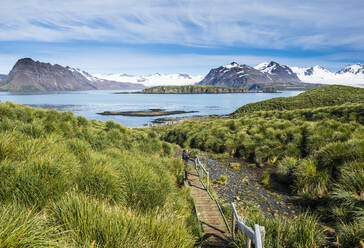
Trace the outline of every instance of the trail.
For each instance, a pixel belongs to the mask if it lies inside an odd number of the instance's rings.
[[[223,218],[216,203],[210,196],[207,191],[200,182],[197,172],[194,169],[187,172],[187,179],[185,182],[187,187],[189,187],[191,191],[191,195],[194,200],[197,214],[198,218],[201,223],[203,234],[201,245],[204,247],[228,247],[228,231]]]

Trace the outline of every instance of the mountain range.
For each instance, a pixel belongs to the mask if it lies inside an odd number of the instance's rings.
[[[193,76],[186,74],[164,74],[157,73],[149,75],[141,76],[125,74],[95,74],[94,76],[98,78],[115,81],[121,82],[140,83],[147,87],[159,86],[168,85],[175,85],[173,86],[182,85],[188,85],[197,83],[203,79],[202,75]]]
[[[273,61],[261,63],[253,67],[245,64],[241,65],[235,62],[213,69],[204,77],[201,75],[193,76],[186,74],[161,74],[157,73],[149,75],[143,76],[124,74],[96,74],[92,75],[84,71],[70,67],[36,61],[30,58],[25,58],[18,60],[8,75],[0,74],[0,90],[17,91],[50,91],[83,90],[113,89],[118,90],[133,90],[156,86],[171,85],[187,85],[191,84],[220,86],[234,88],[240,88],[254,91],[274,88],[277,89],[308,89],[320,86],[322,84],[337,84],[359,86],[364,86],[364,65],[359,64],[349,65],[342,69],[336,72],[332,72],[320,66],[316,66],[305,68],[285,66]]]
[[[257,89],[260,90],[266,88],[280,88],[284,89],[301,88],[305,89],[316,87],[323,84],[336,84],[358,86],[364,86],[364,65],[358,64],[349,65],[336,72],[332,72],[320,66],[316,66],[307,68],[291,67],[272,61],[270,62],[264,62],[253,67],[246,65],[241,65],[235,62],[211,70],[198,84],[205,85],[212,85],[246,89],[251,90]]]
[[[60,65],[40,62],[29,58],[25,58],[18,60],[8,75],[0,81],[0,90],[17,91],[63,91],[86,90],[109,90],[113,89],[122,90],[132,90],[145,88],[142,84],[138,84],[119,82],[102,79],[97,78],[81,70],[69,67],[64,67]]]
[[[355,86],[356,85],[364,85],[364,65],[357,63],[358,64],[349,65],[340,70],[336,72],[332,72],[318,65],[311,67],[307,68],[291,67],[292,71],[297,74],[297,75],[301,81],[311,83],[334,84],[351,85]]]

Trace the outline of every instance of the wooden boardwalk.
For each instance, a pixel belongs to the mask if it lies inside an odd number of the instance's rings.
[[[208,192],[204,188],[200,181],[196,170],[187,171],[187,177],[186,184],[191,190],[191,195],[194,200],[198,218],[201,223],[203,234],[202,241],[201,243],[202,247],[228,247],[228,238],[229,233],[223,218],[215,201],[209,196]]]

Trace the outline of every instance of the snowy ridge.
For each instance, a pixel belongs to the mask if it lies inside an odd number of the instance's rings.
[[[262,70],[266,69],[269,63],[270,62],[263,62],[259,64],[254,67],[256,70]]]
[[[298,77],[301,81],[309,83],[333,84],[350,85],[355,86],[360,85],[364,85],[364,65],[359,64],[349,65],[335,73],[328,70],[318,65],[308,68],[291,67],[292,71],[297,74]]]
[[[147,87],[157,86],[170,85],[184,85],[195,84],[203,79],[203,75],[192,76],[185,74],[162,74],[156,73],[151,75],[142,76],[123,74],[95,74],[94,77],[113,81],[122,82],[137,83],[145,85]]]

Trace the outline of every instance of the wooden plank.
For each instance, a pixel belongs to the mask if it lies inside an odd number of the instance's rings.
[[[209,196],[209,192],[202,188],[202,184],[200,180],[199,181],[199,176],[194,173],[188,172],[188,181],[187,185],[190,189],[191,195],[194,200],[196,210],[198,214],[198,218],[201,224],[204,236],[207,239],[202,242],[208,247],[227,247],[228,243],[226,235],[228,232],[224,221],[218,207],[213,199]]]

